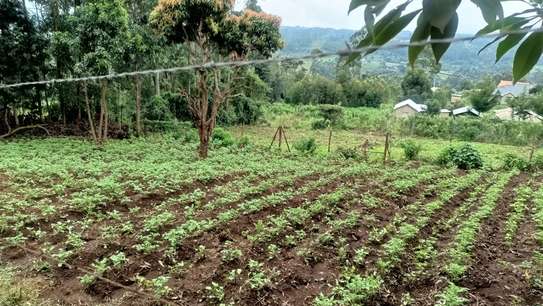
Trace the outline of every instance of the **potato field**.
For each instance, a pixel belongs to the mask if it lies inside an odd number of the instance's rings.
[[[220,149],[213,151],[208,160],[198,160],[193,147],[167,137],[141,140],[112,141],[99,148],[88,142],[71,139],[20,140],[0,145],[0,263],[5,280],[0,283],[0,298],[10,297],[14,305],[28,298],[41,305],[448,305],[542,305],[543,299],[543,173],[480,170],[464,171],[415,162],[400,162],[387,165],[351,160],[283,154],[260,149]]]

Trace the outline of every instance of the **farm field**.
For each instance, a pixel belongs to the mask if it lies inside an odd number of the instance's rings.
[[[307,156],[269,152],[259,145],[245,149],[227,148],[213,150],[208,160],[198,160],[194,146],[169,137],[110,141],[100,149],[88,142],[75,139],[18,140],[0,145],[0,305],[340,305],[543,305],[543,173],[484,170],[463,171],[419,162],[367,163],[322,155]],[[259,130],[244,130],[251,139]],[[498,147],[489,146],[487,151],[495,153]],[[492,157],[491,166],[499,159]]]

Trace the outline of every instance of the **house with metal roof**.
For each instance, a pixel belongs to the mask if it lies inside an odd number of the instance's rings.
[[[427,105],[421,104],[419,104],[410,99],[405,100],[399,103],[394,106],[394,116],[398,118],[407,118],[415,115],[421,113],[426,112],[428,108]]]
[[[461,107],[463,108],[459,108],[452,111],[452,115],[455,117],[465,116],[469,116],[480,117],[481,113],[472,107]]]
[[[450,117],[450,116],[452,112],[448,109],[441,109],[439,114],[441,118],[442,117],[445,118]]]
[[[530,122],[539,123],[543,122],[543,116],[540,115],[531,110],[515,111],[510,107],[501,109],[495,111],[496,117],[502,120],[512,121],[513,120]]]
[[[524,95],[529,94],[530,89],[533,88],[533,85],[529,83],[518,82],[514,85],[512,81],[501,81],[496,90],[494,94],[498,95],[502,98],[511,98],[518,97]]]

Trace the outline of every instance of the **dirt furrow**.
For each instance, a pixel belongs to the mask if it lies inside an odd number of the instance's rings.
[[[504,230],[511,204],[516,199],[516,189],[527,182],[529,177],[525,174],[521,174],[513,179],[505,188],[492,217],[483,224],[473,251],[473,264],[459,285],[469,289],[470,304],[485,306],[528,305],[533,305],[526,300],[530,297],[530,286],[525,269],[522,267],[522,263],[530,260],[537,247],[533,235],[534,231],[530,232],[534,226],[531,221],[524,222],[518,235],[526,235],[510,248],[504,239]]]

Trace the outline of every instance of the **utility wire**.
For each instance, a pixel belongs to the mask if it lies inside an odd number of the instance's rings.
[[[248,60],[242,61],[212,62],[207,63],[168,68],[154,69],[94,76],[36,81],[25,82],[9,84],[0,84],[0,89],[15,88],[17,87],[63,83],[91,81],[106,80],[138,76],[196,70],[207,70],[231,67],[240,67],[297,61],[304,60],[312,60],[337,56],[346,56],[355,55],[382,50],[390,50],[407,48],[412,47],[422,47],[434,44],[446,44],[462,42],[470,42],[478,38],[500,38],[508,35],[538,33],[543,33],[543,28],[537,28],[535,29],[527,29],[515,31],[503,31],[499,33],[440,39],[432,39],[414,42],[396,43],[392,43],[381,46],[371,46],[360,48],[351,48],[330,52],[326,52],[301,56],[285,57],[279,57],[267,59]]]

